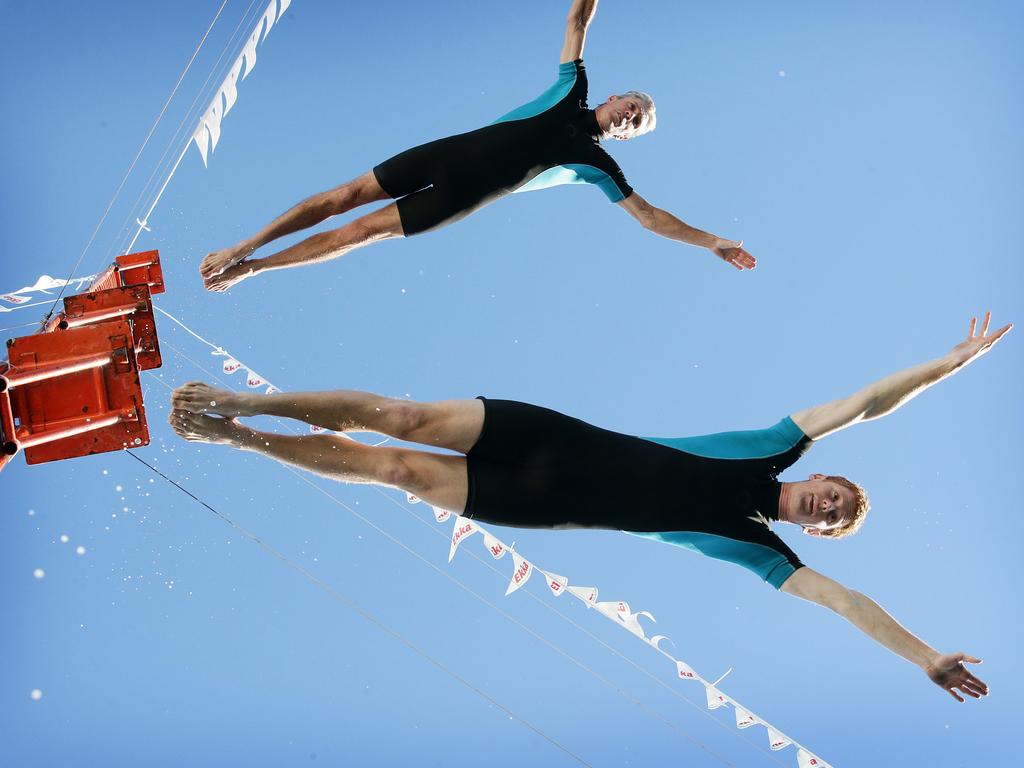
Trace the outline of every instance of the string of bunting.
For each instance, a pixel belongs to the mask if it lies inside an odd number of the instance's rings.
[[[472,520],[433,506],[435,520],[440,524],[453,517],[454,525],[450,540],[449,564],[462,542],[477,533],[481,534],[484,546],[494,559],[501,559],[507,554],[511,554],[513,570],[505,595],[510,595],[525,585],[536,570],[542,574],[550,591],[556,598],[567,593],[652,647],[675,664],[678,678],[699,683],[704,685],[708,710],[733,706],[737,728],[741,730],[758,724],[766,728],[769,746],[772,751],[779,751],[791,746],[795,747],[798,768],[831,768],[830,764],[768,722],[720,690],[717,685],[729,672],[713,682],[702,677],[687,663],[674,657],[660,646],[662,641],[670,639],[663,635],[647,635],[639,620],[641,616],[652,622],[657,621],[649,611],[632,612],[626,601],[599,601],[597,587],[583,587],[570,584],[568,578],[539,568],[519,553],[506,545],[480,524]],[[421,499],[407,493],[409,503],[419,503]]]
[[[192,136],[186,143],[146,213],[136,221],[137,229],[127,248],[130,252],[143,231],[149,231],[149,220],[192,143],[194,141],[202,158],[204,167],[208,167],[208,156],[215,149],[221,135],[221,122],[238,100],[237,84],[252,72],[256,64],[256,47],[267,38],[273,25],[283,17],[292,0],[270,0],[248,38],[242,52],[235,61],[226,77],[216,90],[214,97],[201,117]]]
[[[237,101],[237,84],[252,72],[256,64],[256,53],[257,45],[266,39],[276,21],[282,17],[290,5],[292,0],[270,0],[256,26],[250,35],[242,52],[236,60],[225,79],[218,88],[215,96],[200,120],[193,137],[206,167],[208,159],[208,153],[212,153],[219,141],[221,130],[221,122]]]
[[[96,275],[89,275],[66,280],[54,278],[43,273],[33,285],[23,287],[17,290],[0,293],[0,302],[5,302],[11,306],[0,303],[0,312],[7,312],[48,302],[33,302],[34,296],[26,295],[37,293],[49,295],[52,290],[68,286],[74,286],[76,290],[82,290],[82,286],[89,286]]]

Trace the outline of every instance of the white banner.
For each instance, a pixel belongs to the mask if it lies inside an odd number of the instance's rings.
[[[803,747],[798,749],[797,756],[799,768],[832,768],[828,763],[806,751]]]
[[[579,599],[588,604],[588,607],[595,605],[597,601],[598,591],[596,588],[590,587],[578,587],[570,585],[566,588],[569,592]]]
[[[744,729],[756,723],[756,719],[749,713],[739,707],[735,707],[736,727],[739,729]]]
[[[568,578],[559,575],[546,572],[543,572],[547,580],[548,586],[552,593],[557,597],[563,594],[568,584]]]
[[[707,705],[709,710],[714,710],[725,705],[728,702],[725,696],[713,686],[709,685],[706,688]]]
[[[0,293],[0,299],[16,306],[31,302],[34,297],[24,295],[24,294],[39,293],[50,295],[51,291],[67,286],[73,286],[73,291],[79,292],[94,280],[96,276],[92,275],[74,278],[67,280],[54,278],[44,274],[39,277],[33,285],[23,287],[17,290]],[[8,311],[13,308],[0,306],[0,311]]]
[[[658,650],[667,655],[667,652],[660,648],[660,642],[663,640],[668,640],[667,636],[661,635],[657,635],[647,639],[647,642]]]
[[[556,597],[567,591],[606,617],[652,646],[675,663],[677,676],[681,679],[697,681],[703,685],[709,710],[733,707],[736,727],[741,730],[758,724],[766,728],[771,751],[779,751],[791,745],[796,745],[799,768],[832,768],[827,763],[756,715],[730,698],[717,687],[729,672],[713,682],[704,679],[687,663],[674,657],[660,647],[661,641],[670,639],[663,634],[647,638],[639,621],[641,615],[654,623],[655,617],[648,611],[632,612],[626,601],[597,601],[598,589],[591,587],[579,587],[569,584],[570,579],[538,568],[544,576],[549,589]],[[461,540],[478,531],[482,533],[484,544],[494,558],[502,557],[507,548],[486,529],[460,516],[456,516],[449,558],[450,563]],[[536,567],[517,552],[509,549],[513,557],[513,573],[506,591],[507,596],[523,587]]]
[[[772,751],[778,751],[788,746],[792,743],[791,740],[770,726],[766,726],[769,740],[769,746]]]
[[[627,629],[635,635],[643,639],[646,639],[645,633],[638,620],[638,616],[644,616],[653,622],[656,621],[651,613],[644,611],[640,611],[634,614],[628,614],[624,616],[620,616],[620,618]]]
[[[452,513],[448,510],[443,509],[436,507],[432,507],[433,513],[434,511],[435,518],[438,523],[444,522]]]
[[[221,130],[221,122],[237,101],[237,83],[247,77],[256,65],[256,46],[265,40],[275,22],[280,19],[290,5],[291,0],[270,0],[256,27],[250,35],[242,52],[232,66],[227,76],[218,88],[215,97],[205,111],[193,136],[205,167],[208,163],[208,153],[212,153],[219,141]]]
[[[628,604],[622,601],[605,601],[595,603],[595,608],[603,615],[621,624],[623,615],[629,615],[629,608]]]
[[[264,394],[273,394],[281,391],[278,387],[234,357],[224,349],[215,346],[212,355],[225,358],[222,364],[222,369],[225,374],[230,375],[243,370],[246,376],[246,385],[250,388],[266,387]],[[326,431],[325,429],[314,425],[310,425],[310,432]]]
[[[679,677],[683,679],[694,680],[699,679],[697,674],[689,665],[682,661],[676,660],[677,673]]]
[[[533,567],[531,563],[523,558],[514,551],[511,552],[514,563],[514,571],[507,589],[505,595],[509,595],[521,588],[529,579],[533,571]]]
[[[474,523],[470,520],[461,516],[456,516],[454,528],[451,539],[451,544],[448,561],[451,562],[458,547],[462,540],[476,532],[478,530]]]
[[[484,538],[485,545],[491,555],[495,559],[499,559],[503,557],[506,551],[505,545],[495,537],[485,531]]]

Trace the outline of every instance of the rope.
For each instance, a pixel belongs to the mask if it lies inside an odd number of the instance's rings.
[[[648,714],[681,734],[686,739],[723,765],[733,765],[672,721],[574,657],[562,648],[499,607],[455,577],[388,532],[294,468],[283,464],[284,469],[374,530],[436,572],[550,648]],[[591,637],[636,668],[642,671],[678,697],[726,730],[745,741],[758,751],[762,751],[704,710],[647,671],[558,610],[539,598],[527,592],[531,597]],[[395,500],[382,489],[374,486],[378,493],[401,508],[420,523],[429,527],[438,535],[446,538],[441,532]],[[164,341],[164,345],[176,352],[216,381],[230,389],[232,386]],[[215,350],[222,351],[220,347],[205,339],[168,313],[162,310],[162,314],[171,318],[190,334]],[[501,574],[494,566],[470,551],[470,555],[497,574]],[[174,390],[168,383],[158,379],[169,390]],[[277,419],[273,419],[291,431],[295,431]],[[774,761],[784,766],[778,759],[771,756]]]
[[[141,202],[149,191],[153,182],[161,168],[165,167],[165,161],[172,149],[178,142],[182,131],[186,125],[190,125],[197,119],[196,106],[202,98],[205,105],[213,96],[203,96],[209,93],[208,87],[228,51],[234,47],[238,35],[257,0],[251,0],[250,4],[241,17],[213,65],[210,72],[180,121],[175,132],[139,193],[123,223],[114,236],[105,253],[110,254],[129,253],[126,235],[123,247],[115,248],[115,244],[123,232],[127,233],[131,220],[142,221],[136,213],[141,214]],[[101,264],[113,256],[108,255],[101,257]],[[185,145],[192,141],[190,134]],[[223,78],[217,79],[218,87]]]
[[[105,221],[114,203],[124,186],[157,126],[161,120],[191,66],[228,1],[224,0],[212,21],[193,52],[167,99],[125,174],[109,202],[93,232],[75,264],[68,276],[69,281],[80,265],[86,253],[91,246],[102,225]],[[64,294],[65,285],[61,289],[46,317],[44,323],[50,319],[57,304]]]
[[[346,595],[340,592],[304,567],[295,562],[250,531],[213,507],[202,499],[131,451],[126,449],[127,454],[204,507],[244,537],[252,541],[281,562],[308,580],[335,600],[357,613],[361,617],[398,641],[443,672],[541,737],[581,765],[593,768],[584,759],[534,725],[451,669]]]

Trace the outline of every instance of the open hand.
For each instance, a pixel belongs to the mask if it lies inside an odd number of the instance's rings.
[[[974,698],[979,698],[989,693],[988,686],[974,675],[965,667],[965,663],[980,664],[981,660],[961,652],[940,656],[924,669],[926,673],[932,681],[947,691],[960,702],[966,701],[955,689],[959,688],[961,692]]]
[[[712,252],[721,259],[730,264],[739,270],[752,269],[756,268],[756,258],[748,252],[742,248],[742,241],[736,242],[722,240],[720,245],[711,248]]]
[[[1012,323],[1006,325],[990,334],[988,332],[991,316],[991,312],[986,312],[980,333],[976,333],[977,318],[972,316],[967,339],[956,346],[952,351],[961,364],[966,364],[985,353],[1001,339],[1013,327]]]

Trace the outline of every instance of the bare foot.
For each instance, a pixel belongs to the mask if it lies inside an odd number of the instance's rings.
[[[187,440],[215,444],[231,444],[239,435],[244,428],[237,420],[214,416],[208,416],[180,410],[172,410],[169,416],[169,422],[174,431],[181,437]]]
[[[255,415],[258,411],[250,402],[252,397],[244,393],[237,393],[227,390],[213,387],[200,381],[192,381],[174,390],[171,396],[171,403],[174,410],[200,414],[215,414],[229,418]]]
[[[237,264],[252,253],[254,249],[241,248],[237,245],[230,248],[224,249],[210,253],[202,260],[200,267],[200,274],[205,279],[221,274],[228,268]]]
[[[239,263],[228,267],[219,273],[208,277],[204,277],[204,284],[207,290],[213,292],[223,292],[227,290],[231,287],[256,273],[255,269],[252,262],[242,261]]]

